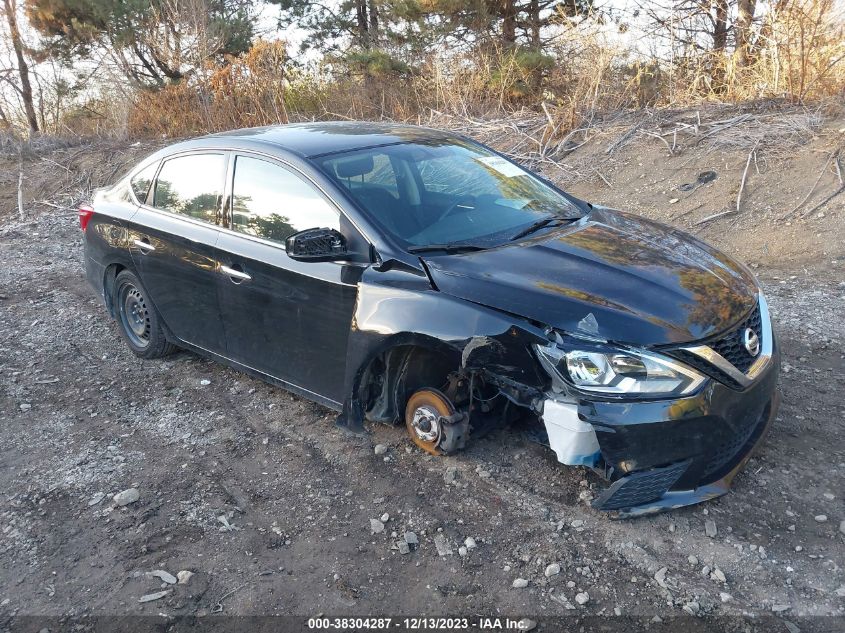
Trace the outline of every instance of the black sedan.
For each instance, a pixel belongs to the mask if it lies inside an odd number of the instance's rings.
[[[85,239],[87,274],[134,354],[151,360],[180,346],[257,376],[339,411],[338,425],[360,433],[365,420],[404,424],[412,441],[430,454],[452,454],[483,433],[519,421],[533,438],[549,446],[561,464],[591,467],[611,483],[592,503],[599,509],[634,515],[690,504],[725,493],[774,418],[777,408],[778,354],[765,299],[748,269],[694,238],[667,226],[581,201],[469,138],[419,127],[360,123],[315,123],[233,131],[175,144],[149,157],[78,212]]]

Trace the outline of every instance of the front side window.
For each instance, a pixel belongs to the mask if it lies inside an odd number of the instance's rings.
[[[166,160],[162,166],[156,181],[154,197],[154,207],[214,224],[217,220],[221,203],[225,173],[226,160],[224,154],[191,154]]]
[[[339,213],[310,182],[280,165],[264,160],[247,156],[237,156],[235,165],[232,196],[232,229],[242,233],[282,243],[292,234],[309,228],[330,228],[339,229]]]
[[[478,145],[458,139],[441,139],[424,142],[411,142],[329,155],[316,161],[323,171],[349,193],[374,221],[408,247],[414,247],[448,243],[469,243],[485,247],[503,243],[538,222],[558,218],[570,220],[582,216],[582,211],[566,197],[530,173]]]
[[[141,170],[131,178],[131,187],[135,196],[140,203],[145,204],[147,200],[147,195],[159,164],[157,161]]]

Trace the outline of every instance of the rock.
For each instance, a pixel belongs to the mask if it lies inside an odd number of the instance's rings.
[[[207,379],[202,379],[199,384],[203,386],[207,386],[211,384],[211,381]]]
[[[720,592],[719,594],[720,600],[724,603],[725,603],[731,600],[732,598],[731,594],[724,592]]]
[[[537,622],[528,618],[521,618],[517,623],[517,629],[521,631],[528,631],[532,630],[537,627]]]
[[[654,574],[654,578],[660,586],[666,588],[665,578],[668,571],[668,567],[662,567]]]
[[[582,592],[575,595],[575,602],[580,605],[584,605],[588,603],[590,599],[590,595],[586,592]]]
[[[131,488],[126,490],[125,490],[118,493],[113,496],[113,500],[116,505],[122,507],[138,501],[140,497],[139,491],[135,488]]]
[[[711,538],[715,538],[717,534],[717,528],[715,522],[711,519],[706,519],[704,525],[706,537],[707,536]]]
[[[623,615],[622,614],[622,609],[618,606],[614,608],[614,615],[619,616]]]
[[[446,484],[454,484],[457,480],[459,476],[457,466],[449,466],[444,473],[443,477]]]
[[[379,444],[375,445],[374,450],[375,455],[383,455],[388,452],[388,448],[386,445],[382,444]]]
[[[382,523],[386,523],[389,521],[390,517],[389,513],[386,513],[385,511],[385,513],[381,515],[380,520]]]
[[[840,521],[839,528],[840,533],[845,534],[845,520],[841,520],[843,521]]]
[[[527,579],[521,578],[516,578],[512,583],[512,587],[515,588],[524,588],[528,586],[529,582]]]
[[[403,536],[405,543],[407,543],[409,547],[413,548],[417,547],[419,543],[417,535],[413,532],[405,532]]]
[[[720,568],[715,568],[710,577],[720,582],[725,583],[726,581],[726,577],[724,573]]]
[[[439,533],[434,536],[434,543],[437,550],[439,556],[444,557],[452,554],[452,550],[447,541],[445,535]]]
[[[711,572],[711,568],[707,565],[705,565],[701,570],[701,575],[704,576],[709,576]]]
[[[158,578],[164,582],[168,584],[176,584],[178,579],[171,574],[164,570],[154,570],[148,575]]]
[[[790,605],[784,604],[774,604],[771,608],[772,612],[777,613],[781,613],[786,611],[790,609]]]
[[[690,601],[682,607],[684,611],[691,615],[695,615],[700,611],[700,606],[698,602],[694,601]]]
[[[162,598],[169,594],[172,590],[165,590],[153,593],[144,595],[137,601],[140,603],[144,603],[154,601]]]
[[[96,492],[88,502],[89,507],[97,505],[106,497],[105,493],[101,492]]]
[[[371,533],[374,534],[382,533],[384,530],[384,523],[377,519],[370,519],[370,525]]]
[[[571,521],[571,527],[576,528],[582,527],[584,525],[584,521],[579,519],[578,519]]]
[[[465,540],[464,544],[469,550],[474,549],[477,547],[477,543],[473,537],[467,537]]]
[[[825,523],[828,519],[827,515],[821,514],[820,515],[816,515],[814,518],[816,522],[821,523]]]
[[[689,555],[691,556],[688,556],[688,561],[691,565],[696,566],[698,565],[699,561],[697,557],[693,555]]]
[[[182,570],[177,573],[177,582],[181,585],[185,585],[189,584],[192,577],[194,573],[188,570]]]
[[[669,204],[674,204],[678,202],[680,200],[677,198],[673,198],[669,200]]]
[[[401,540],[397,542],[397,546],[400,554],[404,555],[409,554],[411,550],[409,545],[405,540]]]
[[[845,597],[845,585],[841,585],[838,589],[835,590],[836,595],[840,597]]]
[[[835,495],[834,494],[829,492],[825,492],[824,494],[823,492],[823,497],[827,500],[832,501],[835,499]]]
[[[458,552],[461,557],[465,557],[468,553],[468,549],[464,546],[459,546],[458,551]]]
[[[33,406],[29,403],[23,403],[19,405],[20,410],[23,412],[29,411],[32,407]]]
[[[557,563],[553,563],[548,565],[545,569],[544,574],[547,578],[551,577],[560,573],[561,569],[560,565]]]
[[[549,596],[551,600],[561,605],[568,610],[573,610],[576,608],[566,597],[563,593],[550,593]]]

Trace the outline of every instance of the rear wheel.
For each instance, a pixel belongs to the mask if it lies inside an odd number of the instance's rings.
[[[114,304],[117,309],[117,319],[121,333],[132,352],[137,356],[147,359],[162,357],[174,351],[175,346],[168,342],[162,329],[160,317],[147,296],[136,276],[127,269],[119,273],[115,279],[114,292]]]
[[[433,455],[441,455],[445,453],[439,446],[444,434],[441,418],[453,416],[456,412],[455,408],[445,395],[434,389],[421,389],[413,394],[409,399],[406,406],[405,417],[406,429],[413,442],[421,449]]]

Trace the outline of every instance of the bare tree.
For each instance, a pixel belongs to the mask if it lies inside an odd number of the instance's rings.
[[[756,0],[738,0],[737,7],[737,17],[734,28],[735,32],[735,56],[738,67],[744,67],[749,63],[750,51],[752,44],[752,25],[756,8]]]
[[[17,70],[20,86],[10,81],[8,83],[13,86],[21,98],[30,131],[34,133],[39,131],[39,126],[37,114],[34,105],[32,87],[30,81],[29,67],[24,54],[24,49],[17,18],[17,5],[16,0],[2,0],[10,37],[17,64]]]

